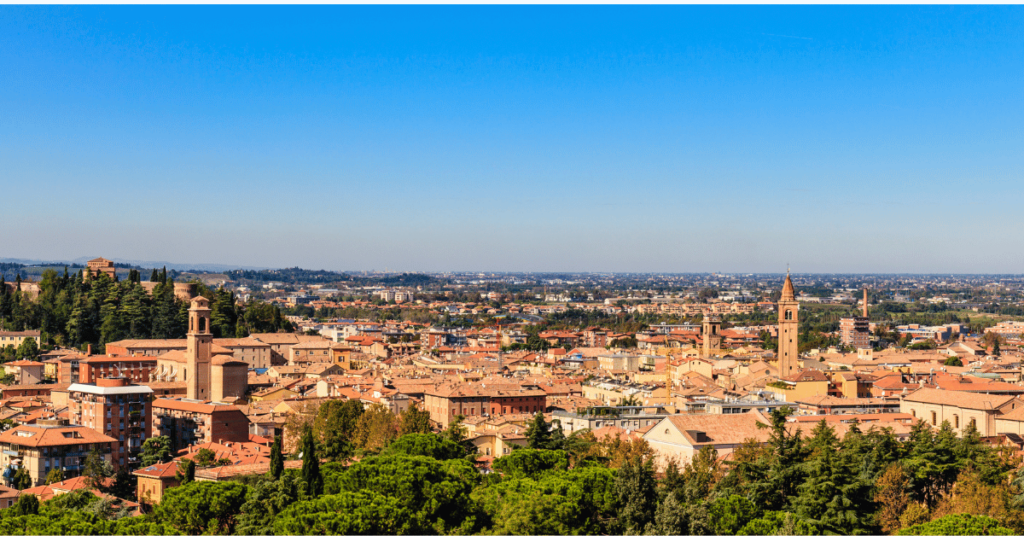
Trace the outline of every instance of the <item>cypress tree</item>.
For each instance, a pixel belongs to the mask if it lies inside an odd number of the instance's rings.
[[[319,461],[316,450],[316,446],[311,427],[305,426],[302,442],[302,456],[303,460],[302,471],[302,478],[306,485],[306,492],[309,497],[317,497],[322,494],[323,488],[323,481],[319,466]]]
[[[150,278],[150,282],[159,282],[159,276],[158,271],[154,268],[152,271]]]
[[[190,459],[184,459],[179,461],[176,473],[176,477],[182,485],[195,481],[195,472],[196,464]]]
[[[280,435],[276,435],[272,446],[270,458],[270,474],[272,479],[276,480],[280,478],[284,468],[282,450],[282,440]]]

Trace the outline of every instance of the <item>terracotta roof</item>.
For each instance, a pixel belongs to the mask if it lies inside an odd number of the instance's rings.
[[[768,424],[765,419],[758,411],[749,413],[717,415],[707,414],[690,414],[669,416],[665,418],[686,436],[688,441],[695,446],[722,444],[739,444],[748,439],[754,439],[760,442],[766,442],[770,435],[770,429],[766,427],[760,427],[757,423]]]
[[[167,462],[169,463],[156,464],[136,470],[132,474],[140,477],[149,478],[172,478],[176,476],[177,466],[176,462]]]
[[[939,389],[919,389],[903,399],[908,402],[917,402],[959,407],[964,409],[995,410],[1015,400],[1015,397],[1008,395],[990,395],[977,393]]]
[[[158,398],[153,400],[152,405],[153,408],[167,409],[208,414],[215,412],[220,412],[241,411],[238,406],[226,404],[215,404],[196,401],[187,401],[186,399],[164,398]]]
[[[0,434],[0,443],[10,443],[32,448],[62,445],[87,445],[107,443],[117,443],[118,440],[107,436],[87,427],[74,425],[70,426],[43,426],[36,424],[27,424],[10,429]]]
[[[9,362],[2,364],[5,366],[15,366],[22,367],[29,366],[36,367],[36,366],[40,367],[44,366],[42,362],[31,361],[22,359],[24,360],[21,360]]]

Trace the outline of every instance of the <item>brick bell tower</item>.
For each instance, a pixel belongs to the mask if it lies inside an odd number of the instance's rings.
[[[778,304],[779,315],[778,361],[780,378],[784,378],[798,372],[798,303],[795,298],[795,291],[788,271]]]
[[[212,335],[210,329],[210,316],[209,301],[200,295],[191,300],[187,338],[186,361],[186,371],[187,397],[196,400],[211,400],[211,357]]]
[[[702,335],[703,333],[703,353],[705,358],[709,358],[718,353],[721,349],[721,318],[716,314],[709,311],[703,318]]]

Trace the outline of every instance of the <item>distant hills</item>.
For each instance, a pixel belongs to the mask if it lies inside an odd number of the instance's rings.
[[[150,261],[136,260],[113,257],[104,257],[119,264],[126,264],[143,268],[155,268],[159,269],[164,267],[181,272],[190,271],[198,271],[221,272],[231,270],[262,270],[267,268],[226,264],[196,263],[175,263],[159,261]],[[14,263],[28,265],[68,265],[75,264],[84,265],[90,260],[96,258],[96,256],[82,257],[70,260],[48,260],[30,259],[0,258],[0,263]]]

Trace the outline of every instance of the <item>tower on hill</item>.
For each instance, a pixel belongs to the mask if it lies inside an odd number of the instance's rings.
[[[795,291],[788,270],[778,305],[779,315],[778,361],[780,377],[784,378],[798,372],[798,303],[795,298]]]
[[[198,296],[191,300],[187,338],[185,378],[187,386],[187,397],[196,400],[211,400],[211,379],[212,335],[210,328],[210,321],[211,311],[208,306],[210,302],[204,297]]]

